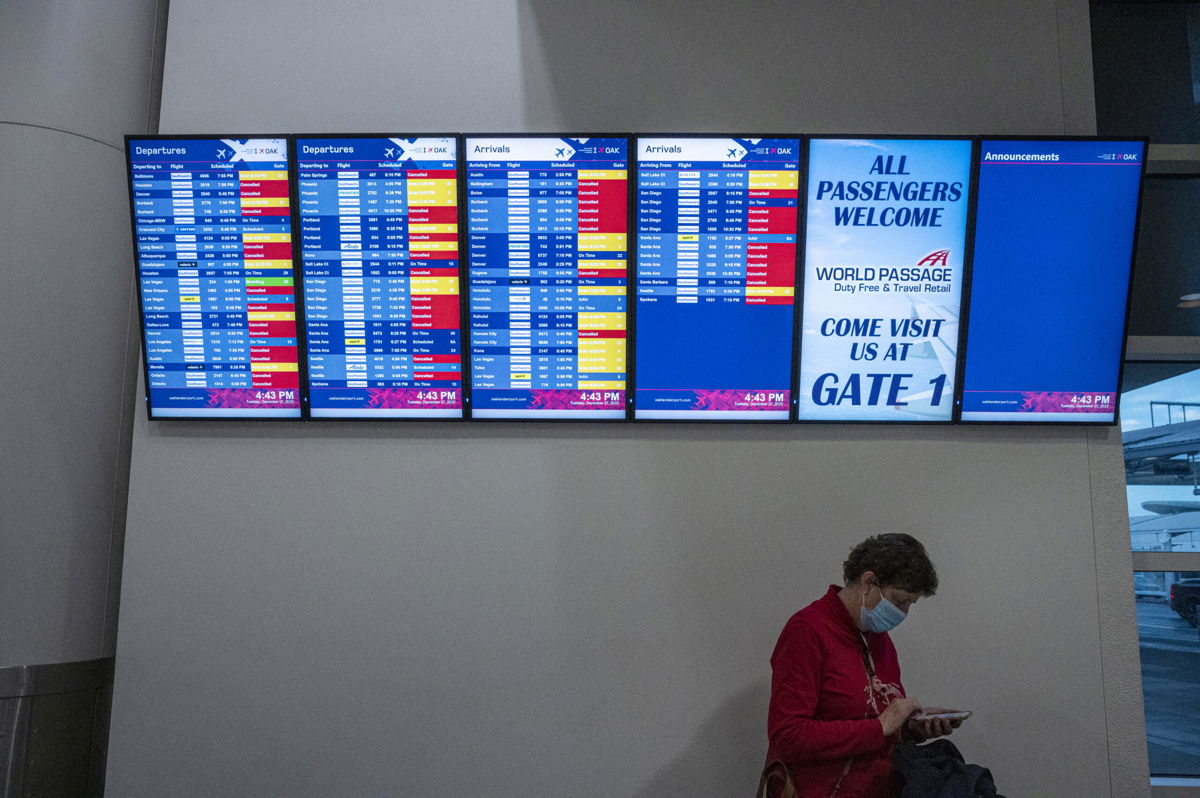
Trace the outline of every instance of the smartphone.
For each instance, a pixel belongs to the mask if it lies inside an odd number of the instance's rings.
[[[911,720],[916,721],[920,721],[933,719],[964,720],[968,718],[973,714],[972,711],[957,711],[955,712],[949,712],[933,714],[919,714],[912,717]]]

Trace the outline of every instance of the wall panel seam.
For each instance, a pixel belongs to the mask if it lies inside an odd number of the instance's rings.
[[[1112,736],[1109,717],[1110,712],[1107,663],[1104,653],[1105,630],[1101,612],[1100,557],[1098,538],[1096,507],[1096,464],[1093,458],[1093,441],[1090,432],[1085,438],[1087,453],[1089,492],[1091,499],[1089,505],[1093,547],[1093,569],[1097,611],[1097,635],[1098,649],[1097,654],[1100,671],[1105,730],[1105,748],[1107,756],[1109,795],[1114,796]]]
[[[55,132],[84,139],[116,150],[120,152],[124,151],[123,145],[114,144],[88,135],[67,129],[33,123],[23,122],[11,120],[0,120],[0,125],[7,125],[25,127]]]

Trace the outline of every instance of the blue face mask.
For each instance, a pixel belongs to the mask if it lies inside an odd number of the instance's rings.
[[[881,599],[875,608],[868,610],[865,606],[865,592],[864,596],[864,603],[860,610],[860,625],[863,630],[877,633],[888,632],[895,628],[906,618],[906,614],[887,599],[880,590]]]

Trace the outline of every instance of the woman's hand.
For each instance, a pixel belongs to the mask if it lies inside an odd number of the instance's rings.
[[[953,720],[945,718],[931,718],[923,720],[909,720],[907,729],[915,736],[922,740],[928,740],[951,734],[953,730],[962,725],[962,719]],[[928,714],[936,714],[953,712],[956,710],[927,707],[923,711]]]
[[[913,715],[922,711],[922,707],[912,698],[900,698],[891,702],[885,710],[879,717],[885,736],[890,736],[897,733],[909,719]]]

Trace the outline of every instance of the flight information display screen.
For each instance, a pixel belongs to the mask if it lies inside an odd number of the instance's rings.
[[[638,419],[747,420],[787,420],[789,413],[796,274],[800,149],[799,139],[674,137],[637,139],[637,319],[634,415]]]
[[[296,138],[297,183],[310,415],[314,417],[373,418],[461,417],[463,408],[460,317],[456,138],[354,137],[316,138]]]
[[[802,421],[951,421],[956,383],[960,305],[969,197],[972,141],[968,140],[862,139],[812,139],[809,144],[805,271],[798,388],[798,418]]]
[[[181,138],[128,138],[126,139],[141,309],[149,412],[152,417],[299,417],[301,413],[295,289],[292,256],[287,139]]]
[[[625,418],[626,379],[627,190],[628,146],[627,138],[469,137],[465,138],[466,199],[468,227],[468,285],[472,418]]]
[[[1119,375],[1127,312],[1130,274],[1145,147],[1142,141],[984,140],[981,144],[978,203],[961,415],[963,421],[1073,422],[1114,423]]]

